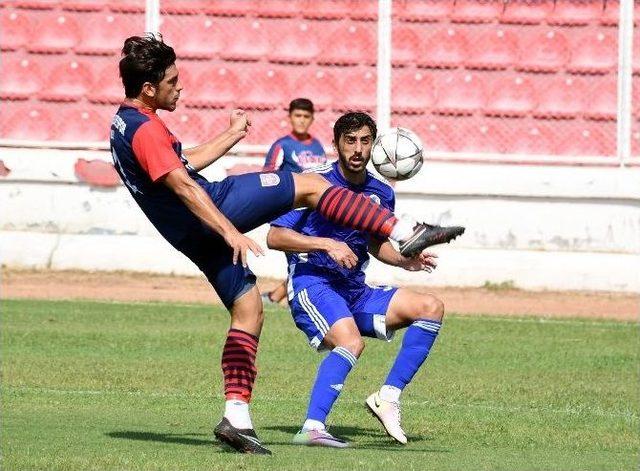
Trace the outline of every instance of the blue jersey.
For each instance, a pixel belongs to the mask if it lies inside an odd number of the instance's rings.
[[[335,224],[326,219],[314,210],[304,208],[299,210],[293,210],[270,223],[274,226],[292,229],[304,235],[330,238],[344,242],[348,245],[358,258],[357,266],[351,270],[341,267],[324,252],[296,253],[288,254],[289,272],[294,292],[317,283],[325,281],[340,283],[341,286],[351,285],[355,286],[363,284],[365,279],[364,271],[369,260],[368,247],[369,237],[367,233]],[[372,199],[391,211],[395,210],[395,195],[392,187],[367,171],[366,181],[361,185],[355,185],[347,181],[340,172],[338,162],[334,162],[312,170],[323,175],[332,185],[345,187],[354,192],[366,194]]]
[[[299,173],[303,171],[326,163],[327,159],[322,145],[317,139],[310,137],[303,141],[299,140],[291,134],[279,139],[271,146],[265,160],[264,171],[273,171],[275,170],[288,171]]]
[[[118,110],[112,122],[110,137],[111,151],[115,167],[125,185],[144,213],[160,233],[175,247],[191,231],[202,227],[201,223],[170,188],[158,181],[172,170],[184,167],[192,178],[205,189],[211,184],[193,169],[183,155],[181,144],[154,112],[144,108],[138,108],[124,103]]]

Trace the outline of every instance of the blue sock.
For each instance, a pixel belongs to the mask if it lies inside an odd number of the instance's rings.
[[[420,319],[413,322],[408,328],[404,336],[401,348],[391,369],[384,384],[395,387],[401,390],[410,382],[427,357],[441,327],[441,322],[425,319]]]
[[[350,351],[343,347],[336,347],[330,352],[320,364],[316,378],[311,394],[307,414],[307,420],[314,420],[324,424],[329,413],[334,403],[338,397],[342,389],[345,379],[355,364],[357,359]]]

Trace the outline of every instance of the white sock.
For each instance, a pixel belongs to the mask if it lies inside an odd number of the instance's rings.
[[[385,401],[390,402],[399,402],[402,390],[394,386],[387,385],[383,385],[380,389],[380,398]]]
[[[306,419],[303,425],[302,430],[304,432],[311,430],[325,430],[325,424],[319,421],[310,419]]]
[[[393,240],[399,242],[408,239],[412,236],[414,231],[413,228],[415,224],[411,221],[404,218],[398,218],[396,223],[392,230],[390,237]]]
[[[252,422],[249,413],[249,404],[239,400],[236,399],[232,400],[227,400],[225,404],[225,410],[224,415],[234,427],[241,429],[253,429]]]

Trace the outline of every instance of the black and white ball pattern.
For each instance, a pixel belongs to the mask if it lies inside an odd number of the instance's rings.
[[[386,178],[397,180],[406,180],[416,175],[423,165],[423,146],[419,137],[413,132],[405,128],[398,127],[391,129],[377,137],[373,145],[371,158],[375,169]]]

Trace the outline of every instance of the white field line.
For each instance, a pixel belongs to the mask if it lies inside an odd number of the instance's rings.
[[[437,403],[426,401],[405,400],[401,402],[405,406],[434,407],[442,407],[458,409],[475,409],[509,413],[528,412],[586,416],[596,416],[610,418],[622,418],[628,420],[635,420],[640,418],[639,414],[629,411],[608,411],[588,406],[559,408],[526,406],[483,404]],[[69,390],[44,388],[4,386],[2,390],[4,395],[8,392],[64,395],[79,396],[126,396],[155,398],[178,399],[221,400],[224,396],[220,394],[207,395],[179,392],[175,393],[167,393],[148,391],[89,390]],[[260,395],[258,399],[261,402],[276,402],[280,403],[291,402],[295,403],[308,401],[306,397],[294,398]],[[363,404],[365,402],[342,398],[340,403]]]

